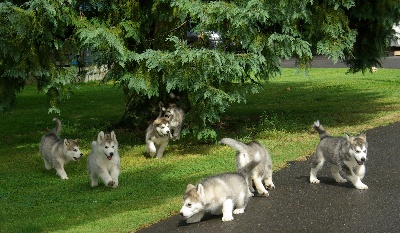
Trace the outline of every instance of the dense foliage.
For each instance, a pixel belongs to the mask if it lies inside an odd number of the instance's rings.
[[[318,54],[329,57],[335,61],[342,60],[349,64],[350,72],[364,71],[373,66],[378,66],[393,34],[392,25],[400,20],[400,4],[398,0],[367,1],[349,0],[268,0],[201,1],[169,0],[140,1],[136,0],[117,1],[99,0],[31,0],[24,4],[0,3],[0,19],[3,26],[0,30],[0,44],[2,51],[0,59],[1,88],[1,110],[15,103],[15,91],[20,91],[29,79],[37,81],[39,90],[45,91],[50,98],[53,109],[57,109],[57,100],[67,93],[77,74],[77,70],[60,65],[82,49],[89,48],[97,53],[97,65],[107,65],[109,71],[105,80],[114,80],[125,92],[125,113],[120,122],[141,129],[158,114],[158,102],[177,102],[187,113],[185,134],[191,133],[200,139],[215,138],[215,131],[211,128],[219,119],[220,114],[232,103],[245,101],[248,93],[258,92],[263,89],[262,83],[280,72],[280,59],[297,57],[300,67],[308,67],[313,55]],[[213,32],[220,34],[220,40],[212,41]],[[197,35],[198,39],[189,39],[187,34]],[[176,98],[170,99],[171,91]]]

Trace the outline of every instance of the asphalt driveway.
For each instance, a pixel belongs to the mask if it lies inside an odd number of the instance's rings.
[[[336,62],[338,63],[333,63],[333,61],[332,60],[322,56],[314,56],[313,59],[311,66],[313,68],[348,68],[346,64],[341,61]],[[382,68],[391,69],[400,69],[400,56],[388,56],[384,58],[381,61]],[[281,65],[282,68],[292,68],[296,67],[296,60],[294,59],[291,59],[287,60],[282,60]],[[378,69],[380,68],[379,66]]]
[[[273,177],[276,189],[271,191],[269,197],[255,197],[251,198],[244,214],[233,216],[236,218],[231,222],[221,222],[221,216],[210,216],[206,219],[198,223],[188,225],[181,216],[176,215],[137,232],[145,233],[164,232],[189,232],[194,233],[215,232],[219,233],[246,232],[346,232],[400,232],[400,122],[388,126],[377,128],[367,131],[367,139],[369,143],[368,158],[366,165],[367,171],[363,182],[369,186],[368,190],[357,190],[350,184],[336,184],[330,174],[330,166],[326,165],[318,174],[321,184],[312,184],[308,182],[310,169],[308,161],[290,163],[288,167],[274,173]]]

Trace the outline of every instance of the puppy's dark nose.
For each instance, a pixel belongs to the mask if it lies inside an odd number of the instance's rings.
[[[183,216],[183,213],[181,211],[180,215]]]
[[[365,160],[365,158],[361,158],[361,161],[364,162]]]
[[[113,156],[114,153],[112,152],[110,152],[110,156]]]

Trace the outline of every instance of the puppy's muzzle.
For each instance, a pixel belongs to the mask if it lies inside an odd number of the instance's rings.
[[[83,152],[82,154],[81,152],[79,157],[73,157],[74,160],[77,161],[83,156]]]
[[[358,161],[356,158],[356,162],[359,164],[357,165],[363,165],[366,159],[365,158],[361,158],[361,161]]]
[[[108,156],[106,153],[106,156],[108,160],[112,160],[114,153],[112,152],[110,152]]]

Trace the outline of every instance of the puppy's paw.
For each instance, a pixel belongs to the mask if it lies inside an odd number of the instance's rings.
[[[113,187],[115,183],[114,181],[110,181],[109,183],[108,181],[108,186],[111,187]]]
[[[233,212],[233,214],[240,214],[244,213],[244,208],[240,208],[242,209],[235,209]]]
[[[233,216],[227,216],[229,217],[223,216],[222,219],[223,222],[232,221],[234,219]]]
[[[360,184],[354,187],[358,188],[356,189],[364,190],[368,189],[368,186],[363,183]]]
[[[310,178],[310,183],[316,184],[320,183],[320,180],[319,180],[315,178]]]
[[[335,181],[338,183],[346,183],[347,181],[348,180],[341,178],[343,179],[339,179]]]
[[[275,188],[275,186],[272,182],[271,184],[267,184],[266,187],[268,190],[276,189]]]
[[[260,191],[259,196],[269,197],[269,192],[261,192]]]

